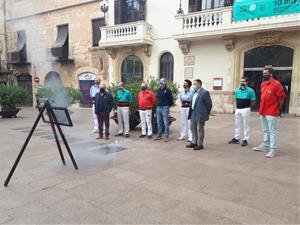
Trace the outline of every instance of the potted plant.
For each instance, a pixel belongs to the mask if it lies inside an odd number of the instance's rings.
[[[137,126],[139,125],[140,121],[139,112],[139,108],[137,98],[138,94],[140,91],[141,83],[143,82],[139,81],[129,81],[125,83],[125,89],[129,90],[130,91],[132,95],[133,101],[130,106],[129,123],[130,121],[130,130],[132,130]],[[179,85],[175,83],[169,82],[168,85],[172,92],[174,103],[175,103],[178,97],[179,89]],[[148,87],[156,94],[159,87],[159,81],[154,79],[151,79],[148,83]],[[157,129],[156,112],[156,106],[153,110],[152,117],[152,123],[153,131],[155,134]],[[117,84],[112,84],[109,88],[109,90],[112,95],[114,99],[114,101],[116,101],[115,96],[118,90],[118,88]],[[111,118],[117,123],[118,123],[117,114],[115,111],[113,115]],[[176,120],[173,116],[169,116],[169,122],[170,124]],[[114,109],[116,109],[116,102],[115,102],[114,107],[115,105]]]
[[[2,118],[7,118],[16,117],[16,116],[20,109],[17,106],[26,101],[29,97],[29,96],[25,91],[24,89],[18,86],[10,85],[0,84],[0,101],[1,109],[0,114]]]

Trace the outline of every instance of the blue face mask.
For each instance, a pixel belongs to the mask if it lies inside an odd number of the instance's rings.
[[[193,85],[192,90],[196,92],[198,90],[196,86],[194,86]]]
[[[161,82],[159,83],[160,87],[162,87],[166,84],[163,82]]]

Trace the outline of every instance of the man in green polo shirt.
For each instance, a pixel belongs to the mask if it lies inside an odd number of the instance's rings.
[[[124,88],[124,84],[125,83],[121,82],[119,84],[119,90],[118,90],[116,95],[117,107],[118,127],[119,129],[118,134],[115,136],[122,136],[129,137],[129,132],[130,128],[129,123],[129,107],[132,102],[132,96],[130,92]]]
[[[241,125],[241,124],[243,120],[244,130],[244,137],[241,145],[243,146],[247,146],[248,145],[250,129],[249,124],[250,117],[251,107],[255,105],[256,98],[254,90],[248,86],[248,78],[244,77],[243,76],[240,80],[240,87],[236,89],[235,94],[236,103],[235,116],[235,134],[233,139],[228,142],[230,144],[239,144]]]

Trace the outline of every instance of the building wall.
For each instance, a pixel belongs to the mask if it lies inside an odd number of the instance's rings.
[[[5,44],[5,30],[4,9],[5,8],[4,4],[4,0],[0,0],[0,58],[1,60],[5,60],[6,45]]]
[[[160,56],[166,52],[170,52],[174,58],[174,81],[181,84],[186,77],[185,70],[189,68],[193,68],[193,74],[189,78],[192,80],[200,78],[203,82],[203,86],[210,91],[213,101],[213,112],[233,113],[234,109],[234,90],[238,87],[240,77],[244,75],[244,55],[247,50],[260,46],[273,45],[283,45],[294,49],[294,58],[292,80],[290,103],[289,113],[299,115],[300,104],[299,63],[299,31],[289,31],[281,32],[279,40],[275,40],[271,43],[265,42],[259,39],[255,31],[244,35],[239,35],[234,38],[232,49],[226,49],[222,37],[215,38],[199,39],[196,38],[190,39],[190,50],[188,54],[184,55],[180,49],[178,41],[174,40],[174,34],[178,34],[178,29],[182,28],[181,20],[176,20],[175,16],[179,6],[179,2],[155,0],[147,1],[146,12],[146,22],[152,26],[151,35],[153,43],[152,48],[152,52],[150,57],[145,55],[142,47],[127,47],[117,50],[116,58],[110,58],[110,80],[117,81],[121,79],[121,71],[120,67],[124,58],[131,54],[135,54],[140,57],[144,65],[144,80],[148,80],[150,76],[159,78],[159,64]],[[213,90],[213,78],[223,78],[223,83],[222,90]],[[114,26],[113,0],[110,0],[109,26]],[[184,64],[185,57],[195,57],[195,64],[190,66]],[[188,0],[182,0],[182,8],[186,14],[188,11]]]
[[[8,52],[12,52],[16,49],[17,35],[16,31],[21,30],[26,30],[27,59],[32,64],[28,66],[16,66],[16,75],[19,73],[29,72],[34,77],[40,77],[40,84],[43,84],[44,79],[48,72],[54,71],[60,74],[65,85],[70,86],[79,87],[78,77],[80,73],[87,72],[92,72],[101,77],[106,82],[108,82],[108,58],[106,52],[96,47],[92,47],[92,19],[103,18],[103,13],[99,11],[99,1],[70,0],[66,1],[55,0],[53,1],[8,1],[7,10],[8,15],[6,19],[8,43]],[[74,63],[69,64],[56,62],[50,53],[50,48],[54,45],[57,35],[57,25],[69,24],[69,44],[71,51],[70,56],[74,59]],[[38,84],[34,84],[35,89]]]

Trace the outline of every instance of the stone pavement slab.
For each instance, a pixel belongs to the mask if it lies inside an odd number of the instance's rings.
[[[260,144],[262,137],[259,115],[254,112],[251,117],[251,138],[248,147],[226,144],[232,138],[234,126],[234,115],[220,114],[213,116],[206,124],[205,151],[193,151],[185,148],[186,142],[177,140],[180,122],[178,119],[171,127],[171,141],[167,143],[138,138],[140,131],[139,127],[132,132],[129,139],[113,136],[117,131],[116,125],[111,120],[111,137],[110,141],[96,140],[97,135],[89,133],[92,129],[92,119],[89,109],[74,109],[72,116],[74,127],[62,127],[79,168],[76,172],[61,142],[67,165],[63,166],[49,126],[41,123],[29,144],[7,188],[0,186],[0,224],[299,224],[299,146],[300,118],[284,117],[278,122],[279,140],[279,155],[272,159],[268,159],[261,153],[252,151],[252,147]],[[34,108],[24,108],[16,119],[0,119],[0,180],[3,184],[16,157],[37,114]],[[179,119],[179,111],[176,107],[171,113]]]

